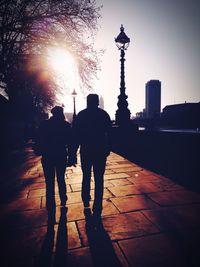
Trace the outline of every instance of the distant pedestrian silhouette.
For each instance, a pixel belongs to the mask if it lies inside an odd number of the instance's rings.
[[[49,220],[55,220],[55,206],[56,208],[55,199],[55,176],[57,176],[57,180],[60,198],[61,202],[61,206],[65,206],[67,198],[66,192],[65,173],[67,162],[68,152],[72,136],[72,132],[71,126],[65,119],[63,111],[63,108],[59,106],[55,106],[51,111],[53,116],[49,119],[43,122],[39,128],[38,133],[38,144],[42,157],[42,164],[45,178],[46,186],[46,206],[49,216]]]
[[[105,171],[106,159],[110,152],[109,138],[109,134],[111,129],[111,121],[108,113],[98,107],[99,103],[99,98],[97,94],[89,94],[87,98],[87,108],[79,112],[75,120],[73,127],[78,149],[79,145],[80,145],[81,166],[83,175],[82,186],[82,199],[85,208],[89,207],[90,195],[90,189],[91,173],[92,167],[94,173],[95,191],[93,209],[93,215],[95,219],[101,218],[102,207],[104,174]]]

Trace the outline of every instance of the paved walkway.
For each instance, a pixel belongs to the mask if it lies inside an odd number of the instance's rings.
[[[44,266],[88,266],[123,266],[146,267],[199,266],[199,253],[200,227],[200,194],[188,190],[168,179],[130,162],[117,154],[111,153],[107,162],[105,177],[103,220],[104,229],[97,231],[87,226],[81,200],[81,171],[80,164],[75,168],[68,168],[66,178],[68,194],[67,213],[59,205],[58,194],[56,198],[57,202],[56,217],[57,223],[53,228],[47,228],[47,214],[45,208],[45,184],[39,157],[35,157],[29,150],[29,156],[19,170],[17,178],[7,181],[4,191],[10,191],[9,198],[1,202],[0,222],[1,226],[1,266]],[[94,189],[93,179],[91,185]]]

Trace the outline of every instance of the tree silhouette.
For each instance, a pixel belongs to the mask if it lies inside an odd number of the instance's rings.
[[[42,69],[40,62],[41,56],[45,48],[49,45],[57,47],[63,46],[71,53],[75,56],[78,62],[78,68],[84,90],[90,89],[90,84],[91,76],[96,74],[98,66],[98,53],[93,48],[93,37],[97,27],[97,20],[99,16],[100,7],[96,7],[96,0],[5,0],[7,1],[0,0],[0,55],[1,59],[0,64],[0,85],[6,92],[11,102],[18,106],[23,104],[29,107],[40,107],[44,108],[52,105],[55,101],[58,88],[53,84],[49,82],[49,75],[52,74],[48,69]]]

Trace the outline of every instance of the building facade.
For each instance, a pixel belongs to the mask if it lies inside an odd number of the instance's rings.
[[[160,117],[161,107],[161,82],[158,80],[151,80],[146,83],[145,92],[145,102],[146,118],[158,118]]]
[[[166,124],[167,125],[178,128],[200,128],[200,102],[196,103],[183,103],[172,105],[167,105],[164,109],[163,107],[162,118]]]

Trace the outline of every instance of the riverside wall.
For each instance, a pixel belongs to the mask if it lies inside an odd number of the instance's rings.
[[[195,190],[200,190],[200,133],[171,132],[151,131],[136,131],[130,128],[125,129],[121,129],[117,127],[112,127],[112,147],[113,151],[142,166],[179,182],[184,185],[191,187]]]

